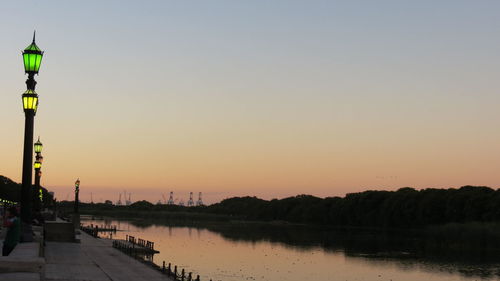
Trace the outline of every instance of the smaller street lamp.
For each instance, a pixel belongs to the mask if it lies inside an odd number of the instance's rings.
[[[80,181],[78,178],[75,182],[75,199],[74,212],[77,213],[78,213],[79,194],[79,191]]]
[[[41,153],[43,148],[43,144],[40,142],[40,138],[39,136],[37,142],[35,142],[34,147],[35,154],[36,153],[38,154]]]
[[[75,196],[74,209],[73,220],[73,224],[75,228],[79,228],[80,226],[80,219],[78,211],[79,195],[79,191],[80,181],[78,178],[75,182]]]
[[[34,188],[33,195],[38,194],[38,200],[35,201],[35,210],[40,212],[42,208],[42,204],[43,196],[40,195],[43,194],[40,183],[40,179],[42,174],[41,169],[42,164],[43,160],[43,156],[41,154],[43,147],[43,145],[40,140],[39,136],[37,142],[34,143],[34,150],[36,154],[35,159],[37,160],[34,162],[35,176],[35,183]]]

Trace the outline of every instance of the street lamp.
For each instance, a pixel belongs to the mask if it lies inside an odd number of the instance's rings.
[[[74,228],[79,228],[80,226],[80,217],[78,212],[79,196],[79,191],[80,181],[78,178],[75,182],[75,198],[74,207],[73,222]]]
[[[43,144],[40,141],[40,140],[39,136],[37,142],[34,143],[34,150],[36,154],[35,159],[34,165],[35,173],[35,177],[34,194],[38,194],[38,200],[35,201],[35,210],[37,211],[41,211],[42,207],[43,192],[42,191],[40,184],[40,179],[42,174],[41,169],[42,164],[43,160],[43,156],[41,154],[43,148]]]
[[[40,153],[41,153],[43,148],[43,144],[40,142],[40,138],[38,136],[38,139],[36,143],[35,141],[34,148],[35,153],[39,154]]]
[[[79,189],[80,181],[78,178],[75,183],[75,197],[74,212],[77,213],[78,213],[79,194]]]
[[[33,153],[33,141],[34,119],[38,106],[38,96],[35,91],[35,87],[37,83],[34,79],[34,75],[38,73],[43,55],[43,51],[36,45],[35,40],[35,32],[33,36],[33,41],[22,53],[24,63],[25,73],[29,75],[26,81],[27,89],[22,95],[23,108],[25,113],[25,126],[24,139],[23,162],[22,178],[21,199],[21,218],[24,224],[23,231],[23,240],[31,242],[32,238],[30,227],[31,223],[31,205],[32,173]]]

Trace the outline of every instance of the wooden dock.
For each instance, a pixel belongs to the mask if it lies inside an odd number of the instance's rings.
[[[154,243],[146,240],[138,239],[138,241],[134,239],[131,241],[130,237],[135,238],[131,236],[130,236],[128,241],[126,240],[113,239],[113,247],[120,249],[129,249],[136,252],[143,254],[150,254],[148,255],[159,253],[159,251],[155,250],[154,247]]]

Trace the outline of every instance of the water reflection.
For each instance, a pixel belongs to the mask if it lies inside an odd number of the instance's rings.
[[[198,223],[194,224],[178,223],[162,225],[142,220],[121,221],[107,220],[94,220],[87,223],[116,225],[125,232],[117,232],[115,239],[128,234],[155,242],[155,246],[161,252],[152,258],[156,264],[161,265],[163,261],[170,262],[202,276],[202,280],[222,280],[226,281],[247,280],[280,280],[287,281],[320,280],[423,280],[432,281],[489,279],[500,280],[500,256],[497,252],[486,249],[477,249],[473,251],[461,252],[460,248],[434,247],[432,243],[425,240],[425,234],[417,231],[384,231],[341,229],[336,230],[304,226],[237,223]]]

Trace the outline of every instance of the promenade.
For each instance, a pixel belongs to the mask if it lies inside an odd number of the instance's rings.
[[[81,243],[59,242],[46,242],[43,256],[39,256],[39,242],[19,244],[9,257],[0,257],[0,281],[77,281],[174,281],[153,268],[142,263],[128,256],[112,247],[112,241],[105,239],[97,239],[81,231],[77,236]]]
[[[43,273],[42,280],[53,281],[130,281],[158,281],[173,280],[162,274],[158,271],[122,253],[111,246],[112,242],[110,240],[94,238],[83,232],[78,235],[81,243],[51,242],[46,242],[45,253],[45,268]]]

